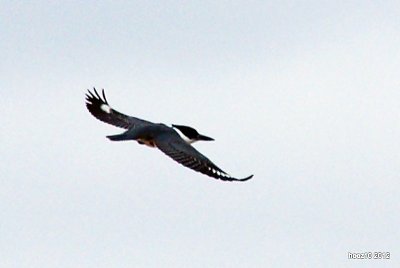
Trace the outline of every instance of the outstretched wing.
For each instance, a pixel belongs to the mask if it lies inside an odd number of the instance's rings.
[[[107,101],[103,88],[102,93],[102,98],[98,93],[94,87],[93,94],[89,89],[86,95],[86,106],[89,111],[93,116],[102,121],[109,124],[119,127],[127,129],[131,128],[137,125],[144,124],[150,124],[150,122],[137,118],[125,115],[111,108]]]
[[[185,142],[175,131],[161,135],[155,139],[156,146],[163,152],[170,157],[179,163],[198,172],[200,172],[214,178],[219,179],[226,181],[245,181],[250,179],[254,176],[252,175],[242,179],[237,179],[232,177],[228,174],[222,170],[213,163],[206,157],[199,152],[193,147]]]

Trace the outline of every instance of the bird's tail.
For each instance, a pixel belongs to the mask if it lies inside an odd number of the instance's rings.
[[[118,141],[129,140],[130,138],[124,133],[122,134],[112,135],[106,136],[109,140],[114,141]]]

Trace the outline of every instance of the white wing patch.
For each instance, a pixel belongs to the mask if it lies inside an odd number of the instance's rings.
[[[208,167],[208,170],[214,173],[215,174],[219,175],[220,176],[228,178],[229,177],[226,173],[225,175],[224,173],[214,169],[210,167]]]
[[[107,113],[109,113],[107,114],[111,113],[111,107],[106,104],[103,104],[100,106],[101,110],[102,110]]]

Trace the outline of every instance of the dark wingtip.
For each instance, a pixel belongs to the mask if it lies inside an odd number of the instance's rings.
[[[233,178],[232,177],[230,181],[238,181],[243,182],[251,179],[254,175],[250,175],[250,176],[240,179]]]
[[[104,101],[107,105],[108,103],[108,102],[106,98],[104,88],[102,90],[102,95],[104,99]]]
[[[105,94],[103,89],[102,94],[103,98],[100,96],[95,87],[93,90],[91,90],[87,89],[87,92],[85,96],[86,97],[85,101],[86,107],[93,116],[100,120],[104,121],[101,117],[104,115],[101,115],[105,112],[101,110],[101,105],[105,104],[108,105],[107,101],[105,98]]]
[[[229,182],[236,181],[243,182],[251,179],[254,175],[250,175],[250,176],[243,178],[239,179],[231,177],[219,178],[223,181],[231,181]]]
[[[246,181],[252,178],[254,175],[253,174],[245,178],[237,180],[240,181]]]
[[[93,87],[93,91],[87,89],[87,93],[85,94],[86,98],[86,102],[87,101],[90,103],[99,102],[102,104],[107,104],[108,106],[108,102],[105,95],[104,88],[102,91],[102,96],[98,93],[95,87]]]

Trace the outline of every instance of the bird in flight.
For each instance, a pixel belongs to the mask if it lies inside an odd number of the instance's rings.
[[[93,94],[89,89],[86,95],[86,106],[90,113],[99,120],[117,127],[126,129],[126,131],[120,134],[107,136],[111,141],[135,140],[140,144],[146,145],[161,150],[165,154],[184,166],[214,178],[226,181],[245,181],[251,179],[253,175],[240,179],[232,177],[217,166],[206,157],[191,146],[191,143],[202,140],[205,141],[211,141],[215,139],[200,134],[192,127],[181,125],[173,125],[170,127],[164,124],[154,123],[141,119],[123,114],[111,108],[107,100],[103,88],[101,97],[95,89]]]

